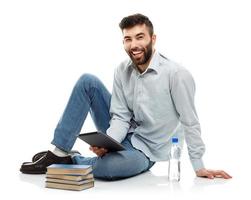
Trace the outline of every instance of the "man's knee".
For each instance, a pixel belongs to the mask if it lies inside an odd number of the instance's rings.
[[[81,75],[78,81],[80,84],[92,84],[98,80],[98,79],[95,75],[87,73],[85,73]]]
[[[88,89],[92,88],[96,86],[96,83],[98,79],[97,77],[91,74],[87,73],[86,73],[82,75],[81,75],[77,82],[75,87],[78,88],[84,89],[83,88],[86,90],[90,90]]]
[[[135,160],[132,158],[127,158],[119,154],[117,154],[117,155],[105,157],[103,159],[99,159],[96,163],[95,176],[102,179],[109,180],[116,180],[126,178],[133,176],[134,176],[143,172],[147,169],[148,165],[148,163],[143,161]]]

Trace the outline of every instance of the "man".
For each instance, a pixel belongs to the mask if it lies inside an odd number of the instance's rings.
[[[207,170],[204,166],[202,159],[205,150],[205,146],[200,135],[200,126],[194,104],[195,85],[192,76],[186,69],[171,61],[156,51],[154,47],[156,40],[152,23],[147,17],[141,14],[135,14],[122,19],[120,25],[123,35],[123,40],[124,48],[130,58],[120,64],[115,71],[112,96],[98,78],[89,74],[85,74],[77,81],[65,110],[55,130],[54,137],[52,143],[55,147],[54,151],[43,152],[36,154],[33,158],[33,162],[23,163],[20,170],[24,173],[45,173],[48,165],[55,163],[67,163],[88,164],[93,166],[93,173],[95,177],[108,180],[112,180],[134,176],[150,169],[156,161],[168,160],[168,153],[170,149],[170,141],[173,136],[178,137],[181,145],[185,137],[191,162],[197,176],[211,178],[220,177],[228,179],[232,177],[222,170]],[[89,111],[98,130],[107,134],[125,146],[126,150],[118,152],[108,152],[105,148],[89,147],[98,157],[89,158],[75,154],[71,156],[71,150],[86,118]]]

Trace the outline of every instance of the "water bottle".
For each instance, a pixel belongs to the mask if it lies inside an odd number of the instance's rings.
[[[169,160],[168,177],[169,181],[179,181],[180,179],[180,163],[181,149],[178,145],[178,138],[174,137],[173,139],[172,137],[172,143],[170,151]]]

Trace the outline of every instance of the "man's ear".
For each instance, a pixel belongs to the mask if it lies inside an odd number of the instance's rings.
[[[154,33],[152,36],[152,44],[155,45],[156,41],[156,35]]]

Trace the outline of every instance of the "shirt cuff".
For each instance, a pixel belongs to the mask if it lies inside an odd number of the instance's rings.
[[[192,160],[191,161],[192,165],[195,172],[203,168],[205,168],[204,165],[203,160],[201,159],[194,159]]]
[[[129,128],[129,124],[126,122],[121,121],[116,119],[112,119],[110,123],[111,123],[109,128],[108,128],[106,132],[107,134],[108,135],[114,139],[118,142],[121,143],[123,141],[127,134]]]

